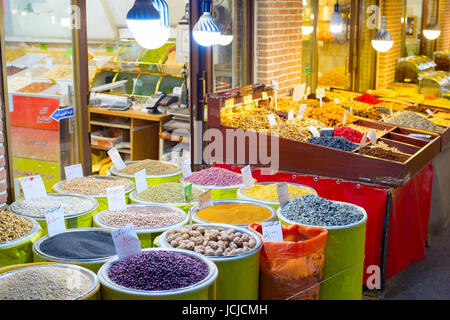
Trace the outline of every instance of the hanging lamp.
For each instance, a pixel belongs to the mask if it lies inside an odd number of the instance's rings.
[[[374,35],[371,42],[374,49],[379,52],[385,52],[389,51],[392,47],[394,42],[392,37],[391,35],[387,30],[387,23],[386,16],[382,16],[381,19],[381,27],[379,31]]]
[[[211,0],[205,0],[204,3],[203,14],[195,25],[193,29],[193,36],[195,41],[201,46],[208,47],[213,45],[220,44],[222,39],[220,30],[211,14]]]
[[[163,0],[135,0],[133,7],[128,12],[126,21],[128,27],[138,44],[147,49],[157,49],[167,42],[170,32],[168,4]]]
[[[437,23],[429,23],[423,30],[423,36],[429,40],[433,40],[437,39],[440,35],[441,31]]]
[[[334,6],[334,11],[332,15],[331,14],[330,25],[330,32],[335,33],[341,33],[343,29],[343,19],[339,9],[339,5],[338,0]]]

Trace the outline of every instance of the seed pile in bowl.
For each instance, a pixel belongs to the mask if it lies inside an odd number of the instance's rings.
[[[327,147],[349,152],[354,150],[359,147],[358,146],[357,144],[353,143],[346,139],[342,137],[313,137],[307,142],[313,144]]]
[[[242,176],[238,174],[222,168],[215,167],[211,167],[194,173],[183,181],[199,185],[214,186],[230,186],[242,184],[243,180]]]
[[[163,227],[172,225],[180,222],[185,218],[184,214],[169,207],[129,207],[124,210],[114,211],[107,211],[102,217],[102,222],[108,225],[116,227],[122,227],[132,223],[136,229],[146,229]]]
[[[200,282],[206,278],[209,272],[207,264],[197,258],[182,253],[159,250],[145,251],[126,260],[112,264],[108,271],[109,278],[115,283],[124,287],[133,289],[149,291],[161,291],[178,289],[190,286]]]
[[[344,226],[355,223],[361,220],[364,216],[357,208],[352,205],[334,202],[315,195],[304,195],[293,199],[282,208],[281,213],[284,217],[296,223],[323,227]]]
[[[164,162],[156,160],[146,159],[148,160],[143,160],[136,163],[131,164],[127,165],[124,169],[120,170],[121,173],[132,175],[144,169],[146,170],[146,175],[161,175],[174,173],[180,171],[179,167],[173,164],[164,163]]]
[[[106,189],[112,187],[123,185],[126,191],[134,187],[134,184],[129,180],[124,178],[110,179],[106,179],[90,177],[85,177],[81,178],[75,178],[69,181],[65,181],[60,188],[65,192],[87,195],[104,195],[107,193]]]
[[[213,223],[220,223],[238,225],[248,225],[248,224],[266,221],[272,217],[272,212],[265,207],[254,204],[231,202],[233,203],[221,203],[207,207],[197,212],[197,217],[202,220]]]
[[[89,231],[75,231],[73,232],[65,232],[46,239],[40,244],[40,250],[44,253],[50,256],[59,258],[76,260],[85,259],[99,259],[107,257],[114,256],[116,252],[112,237],[109,232]]]
[[[270,201],[278,201],[277,183],[266,185],[260,184],[256,185],[246,190],[244,194],[249,197],[261,200]],[[289,192],[290,198],[295,198],[293,197],[301,196],[306,194],[310,194],[313,192],[309,189],[299,187],[289,184],[287,184]]]
[[[28,234],[32,229],[32,224],[30,221],[19,216],[5,211],[0,211],[0,243],[14,240],[22,237]]]
[[[27,267],[20,269],[0,278],[0,300],[71,300],[77,298],[86,294],[93,285],[92,280],[87,276],[78,270],[51,266],[43,266],[41,267]],[[70,279],[74,279],[76,285],[72,285]]]
[[[177,230],[173,229],[167,232],[166,239],[173,248],[184,249],[190,250],[208,256],[233,256],[250,252],[256,245],[256,240],[248,234],[236,231],[232,228],[228,229],[213,227],[206,227],[194,225],[190,228],[186,227]]]
[[[137,194],[137,198],[144,201],[155,202],[169,203],[180,202],[185,202],[185,198],[183,185],[181,183],[171,182],[161,184],[159,185],[151,186],[143,192]],[[193,200],[197,200],[199,195],[203,192],[199,189],[194,187],[192,189]]]
[[[423,130],[435,132],[440,132],[441,130],[432,122],[425,117],[417,113],[410,111],[402,111],[396,113],[392,116],[386,120],[387,123],[410,127]]]
[[[45,218],[45,210],[59,206],[62,207],[65,216],[75,215],[90,211],[96,206],[96,202],[94,199],[84,198],[68,195],[62,196],[48,196],[30,199],[22,199],[17,201],[11,205],[12,209],[15,212],[28,216],[36,218]]]

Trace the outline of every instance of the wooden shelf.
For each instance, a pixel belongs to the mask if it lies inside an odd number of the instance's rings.
[[[90,107],[88,111],[92,114],[99,114],[111,116],[122,117],[136,119],[151,121],[159,121],[157,122],[165,121],[171,119],[172,115],[160,114],[155,115],[153,114],[149,114],[145,112],[134,110],[119,111],[109,110],[105,108],[94,108]]]
[[[92,120],[91,119],[90,124],[93,125],[108,127],[124,129],[131,129],[131,125],[122,124],[116,123],[111,123],[100,121]]]
[[[109,151],[111,148],[97,146],[91,145],[92,150],[93,149],[105,151]],[[119,153],[131,154],[131,149],[124,148],[122,149],[117,149]]]

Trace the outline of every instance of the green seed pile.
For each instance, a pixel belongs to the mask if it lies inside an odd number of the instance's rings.
[[[147,190],[141,193],[137,194],[137,198],[144,201],[155,202],[169,203],[178,202],[185,202],[184,191],[182,183],[170,182],[166,183],[149,187]],[[193,199],[197,200],[199,195],[203,192],[199,189],[194,187],[192,189]]]
[[[17,215],[4,211],[0,211],[0,243],[14,240],[24,236],[30,232],[32,228],[32,224],[30,221],[23,218]]]
[[[136,163],[130,164],[123,169],[119,171],[122,173],[132,175],[144,169],[146,170],[146,175],[161,175],[174,173],[181,170],[179,167],[173,164],[170,164],[155,160],[147,159],[148,160],[143,160]]]

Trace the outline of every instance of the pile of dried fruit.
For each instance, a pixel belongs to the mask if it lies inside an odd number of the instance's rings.
[[[333,127],[343,122],[344,115],[346,111],[345,109],[338,105],[333,102],[329,102],[327,103],[323,103],[323,106],[320,108],[307,108],[305,115],[310,118],[314,119],[324,124],[328,127]],[[352,114],[348,114],[347,123],[353,123],[356,119]]]

